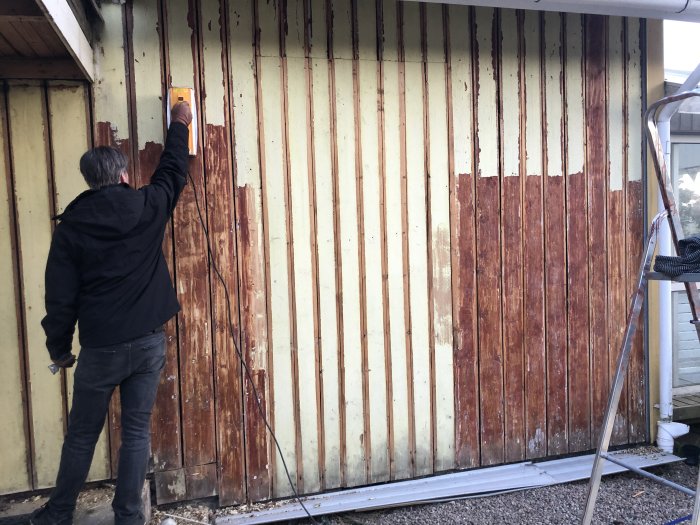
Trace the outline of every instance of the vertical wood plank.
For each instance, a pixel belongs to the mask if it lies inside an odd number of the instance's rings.
[[[270,402],[273,406],[273,425],[291,476],[299,488],[302,474],[299,469],[301,463],[296,436],[298,425],[297,412],[294,402],[294,393],[292,352],[295,344],[292,335],[291,303],[288,249],[288,229],[286,181],[287,164],[283,120],[284,116],[281,60],[280,62],[278,14],[274,4],[258,1],[257,9],[259,68],[258,76],[259,118],[263,132],[260,145],[261,151],[264,210],[264,223],[266,227],[266,251],[268,259],[270,316],[269,321],[274,397],[270,395]],[[273,495],[278,497],[291,494],[281,460],[275,462],[275,475],[273,485]]]
[[[125,54],[126,46],[123,27],[125,23],[124,8],[121,4],[110,4],[104,6],[102,13],[105,22],[101,37],[100,51],[96,56],[96,79],[93,90],[94,102],[93,120],[94,124],[94,146],[106,145],[116,147],[127,156],[129,165],[128,172],[135,173],[130,138],[127,93],[127,78]],[[118,451],[120,445],[121,417],[118,388],[111,399],[108,418],[112,476],[117,475]]]
[[[230,139],[227,44],[221,42],[228,38],[225,7],[218,2],[205,2],[200,4],[199,22],[204,98],[202,111],[204,119],[204,166],[206,181],[208,226],[214,262],[225,284],[212,271],[210,275],[212,282],[212,322],[215,365],[216,429],[219,493],[220,502],[245,502],[245,486],[244,442],[241,363],[235,344],[240,350],[239,297],[237,270],[239,263],[235,229],[235,196],[232,165],[232,149]]]
[[[183,191],[174,214],[174,237],[177,256],[175,262],[178,298],[182,308],[178,316],[178,332],[180,344],[180,372],[183,448],[184,466],[194,466],[216,461],[216,441],[214,415],[213,365],[210,312],[211,306],[208,260],[201,255],[206,252],[206,242],[196,206],[193,185],[197,187],[200,210],[205,217],[207,209],[203,168],[202,143],[200,139],[198,156],[189,162],[189,175],[192,181]],[[164,5],[167,15],[167,61],[172,86],[193,87],[199,94],[199,65],[198,61],[194,5],[185,0],[167,0]],[[202,119],[199,123],[201,140]]]
[[[229,3],[228,20],[229,29],[230,99],[232,112],[233,148],[234,155],[233,164],[236,187],[235,204],[239,260],[239,296],[242,343],[241,349],[253,377],[263,378],[263,388],[256,390],[264,409],[261,415],[250,380],[245,374],[243,381],[245,401],[244,406],[246,447],[244,454],[247,473],[248,498],[253,501],[271,498],[271,467],[277,452],[271,449],[270,441],[264,421],[269,415],[268,323],[264,220],[258,140],[258,133],[252,132],[258,128],[258,112],[256,86],[256,63],[253,46],[254,34],[253,1]]]
[[[389,477],[388,420],[386,379],[384,298],[382,280],[381,188],[379,138],[379,96],[378,92],[379,66],[377,54],[377,12],[375,2],[357,2],[359,101],[361,164],[360,188],[362,221],[362,250],[364,274],[364,311],[366,329],[365,354],[365,363],[368,386],[365,399],[366,410],[369,414],[369,435],[370,445],[369,482],[387,481]]]
[[[430,245],[427,252],[431,255],[432,299],[431,312],[433,328],[433,340],[434,350],[432,380],[434,387],[434,462],[435,470],[446,470],[454,467],[455,422],[454,387],[452,296],[451,282],[452,278],[451,258],[450,203],[450,176],[447,116],[448,112],[447,100],[445,40],[444,29],[444,11],[441,5],[426,5],[426,63],[427,72],[429,148],[428,179],[430,202]]]
[[[408,258],[410,273],[410,285],[409,292],[411,323],[412,369],[413,393],[413,416],[415,428],[415,475],[426,475],[433,471],[433,439],[431,415],[430,347],[428,283],[426,183],[424,101],[424,88],[422,36],[419,4],[406,2],[403,7],[403,28],[405,72],[406,136],[406,159]]]
[[[54,82],[48,86],[48,110],[51,133],[51,151],[53,167],[56,213],[62,213],[67,205],[82,192],[88,188],[78,169],[80,158],[92,142],[89,127],[87,92],[86,87],[83,83],[60,83]],[[110,477],[109,445],[106,431],[102,431],[96,446],[88,480],[102,480]],[[72,403],[73,369],[69,369],[68,378],[68,393],[69,403]],[[77,330],[73,342],[73,353],[79,355],[80,347]],[[66,129],[71,129],[71,134],[62,133]]]
[[[475,180],[472,153],[473,127],[472,40],[470,9],[464,6],[449,6],[448,16],[449,24],[448,54],[449,66],[448,83],[450,111],[451,191],[452,301],[453,308],[455,403],[455,455],[457,467],[473,467],[479,465],[480,451],[480,425],[476,304],[477,290],[475,248]]]
[[[635,285],[640,260],[643,248],[644,232],[642,165],[643,141],[642,77],[640,38],[640,19],[628,17],[626,31],[626,91],[627,97],[626,120],[627,143],[626,156],[626,187],[625,220],[627,264],[627,277],[625,291],[627,298]],[[642,442],[648,439],[647,419],[646,374],[646,366],[644,350],[644,333],[640,330],[635,339],[630,360],[630,370],[627,381],[629,398],[629,442]]]
[[[609,392],[606,285],[607,273],[606,204],[608,164],[607,152],[606,91],[606,36],[607,26],[605,16],[585,16],[585,85],[586,163],[588,202],[588,236],[589,299],[592,413],[591,423],[592,440],[597,440]]]
[[[20,295],[18,257],[15,235],[15,219],[13,196],[13,179],[11,171],[8,129],[8,110],[4,90],[0,97],[0,289],[5,291],[0,298],[0,331],[3,335],[2,349],[0,351],[0,399],[2,399],[2,411],[8,423],[0,434],[0,471],[4,474],[0,480],[0,494],[30,490],[32,486],[30,443],[28,433],[28,405],[26,401],[26,388],[23,370],[24,364],[21,325]]]
[[[591,449],[590,420],[591,411],[590,392],[588,298],[588,272],[587,251],[588,227],[586,219],[587,191],[584,167],[585,160],[583,66],[583,31],[581,14],[567,14],[565,20],[566,50],[565,78],[566,122],[566,155],[567,177],[566,185],[568,294],[568,352],[569,401],[568,406],[569,428],[569,453]]]
[[[133,50],[133,62],[129,64],[134,92],[138,94],[133,101],[132,111],[135,115],[134,128],[137,144],[133,185],[138,187],[148,183],[157,166],[163,146],[164,112],[162,79],[161,36],[159,30],[159,0],[150,0],[133,4],[131,14],[133,25],[131,45]],[[162,372],[151,424],[151,446],[155,471],[182,468],[179,373],[178,366],[178,349],[176,317],[164,325],[167,343],[165,368]],[[163,251],[172,279],[174,272],[172,220],[166,229],[163,246]]]
[[[336,300],[336,267],[334,226],[337,211],[334,205],[332,152],[331,147],[331,122],[329,64],[327,57],[326,34],[327,5],[325,0],[313,0],[311,4],[311,18],[312,22],[309,53],[311,57],[313,113],[313,155],[316,226],[316,236],[319,322],[320,326],[321,378],[321,395],[323,426],[323,487],[327,489],[341,486],[340,425],[338,354],[338,327],[339,319]]]
[[[307,85],[308,67],[305,55],[305,27],[306,19],[303,0],[290,0],[286,6],[286,96],[287,153],[289,160],[289,200],[293,246],[293,271],[296,332],[297,336],[296,363],[299,385],[298,401],[300,413],[299,426],[305,492],[317,492],[320,488],[319,443],[316,362],[316,342],[315,338],[317,321],[315,304],[316,284],[315,268],[312,257],[314,232],[310,210],[311,192],[310,183],[311,163],[310,159],[311,143],[310,135],[311,117],[310,99]]]
[[[607,139],[608,161],[607,208],[607,279],[608,373],[610,378],[614,377],[620,348],[626,324],[626,307],[628,293],[625,287],[626,279],[625,221],[624,158],[626,141],[625,126],[625,99],[624,74],[623,20],[619,17],[608,17],[607,52],[607,120],[608,132]],[[623,383],[623,387],[613,429],[611,444],[627,443],[628,439],[627,385]]]
[[[508,261],[502,267],[503,290],[502,304],[503,312],[504,375],[505,401],[504,421],[505,425],[505,461],[517,461],[525,458],[525,424],[523,322],[523,243],[521,155],[522,71],[520,48],[521,29],[518,14],[512,10],[501,10],[500,37],[502,41],[500,59],[501,118],[502,124],[501,140],[502,146],[503,177],[501,191],[502,207],[501,227],[503,234],[503,257]]]
[[[356,150],[359,146],[355,118],[355,83],[353,67],[353,41],[351,29],[354,25],[352,8],[350,0],[333,1],[333,60],[336,145],[338,211],[339,217],[337,234],[340,242],[340,255],[342,259],[341,286],[343,326],[343,339],[342,362],[344,366],[343,382],[345,439],[345,484],[358,485],[366,482],[366,458],[364,411],[362,360],[361,303],[359,278],[360,274],[357,187],[356,183],[357,169],[357,155]]]
[[[525,38],[525,100],[526,116],[525,133],[526,175],[524,183],[524,207],[523,211],[524,231],[523,239],[525,304],[527,313],[525,320],[526,376],[526,457],[531,458],[543,457],[546,453],[546,355],[544,325],[544,250],[543,183],[542,178],[543,162],[542,123],[541,14],[528,10],[524,18]]]
[[[405,123],[401,121],[400,66],[398,62],[397,1],[382,1],[383,37],[382,58],[384,127],[382,141],[384,153],[384,176],[386,239],[386,250],[390,255],[387,262],[390,340],[391,344],[391,383],[392,387],[391,410],[392,418],[391,441],[392,447],[391,454],[393,462],[391,468],[392,479],[401,479],[411,476],[413,443],[409,404],[412,400],[409,394],[407,351],[407,332],[405,304],[406,293],[404,285],[404,259],[402,255],[404,251],[401,160],[402,148],[402,130]]]
[[[20,251],[21,287],[23,297],[29,401],[31,408],[31,425],[34,448],[34,489],[53,486],[60,456],[64,427],[64,401],[62,396],[61,375],[52,376],[46,368],[49,360],[45,345],[45,337],[40,324],[45,312],[44,299],[44,273],[50,245],[52,231],[50,219],[52,208],[49,179],[48,122],[43,88],[38,85],[11,85],[8,96],[10,141],[12,145],[11,155],[14,179],[14,203],[17,217],[18,247]]]
[[[474,135],[476,144],[476,224],[477,240],[476,244],[478,283],[477,301],[478,307],[480,414],[481,465],[489,465],[504,462],[504,397],[501,295],[501,269],[499,148],[498,99],[497,72],[494,67],[498,43],[492,40],[498,24],[497,12],[490,8],[475,8],[474,21],[475,69],[476,126]]]
[[[546,13],[544,19],[544,65],[546,129],[546,157],[544,185],[545,273],[547,384],[547,451],[549,455],[566,453],[568,434],[567,401],[568,384],[566,363],[567,351],[567,317],[566,216],[566,181],[563,175],[563,157],[566,147],[563,138],[563,87],[562,45],[563,39],[561,15],[554,13]]]

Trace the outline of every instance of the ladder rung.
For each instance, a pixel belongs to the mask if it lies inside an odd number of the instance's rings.
[[[668,281],[679,282],[700,282],[700,273],[686,273],[673,277],[660,272],[655,272],[651,271],[646,274],[648,280]]]

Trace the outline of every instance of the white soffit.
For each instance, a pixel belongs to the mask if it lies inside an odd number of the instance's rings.
[[[700,22],[700,0],[558,0],[421,0],[436,3],[472,5],[507,8],[580,13],[648,18],[677,20],[693,22]]]

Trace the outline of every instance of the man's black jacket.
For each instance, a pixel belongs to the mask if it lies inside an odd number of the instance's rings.
[[[47,338],[47,347],[53,361],[71,352],[74,327],[78,320],[80,345],[91,347],[115,344],[138,337],[161,326],[180,310],[161,247],[166,226],[186,181],[188,153],[188,129],[184,124],[174,123],[170,126],[161,160],[149,184],[136,191],[125,183],[83,192],[56,218],[61,220],[54,231],[45,274],[45,298],[47,314],[42,322]]]

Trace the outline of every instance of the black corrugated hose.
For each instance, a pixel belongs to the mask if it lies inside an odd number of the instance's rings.
[[[692,236],[679,241],[678,245],[679,257],[658,255],[655,260],[654,270],[672,277],[676,277],[685,273],[700,273],[700,236]]]

